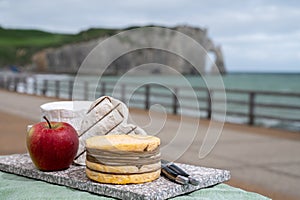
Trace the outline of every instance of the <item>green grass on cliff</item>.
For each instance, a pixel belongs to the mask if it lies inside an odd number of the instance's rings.
[[[57,47],[61,46],[65,44],[86,41],[99,37],[108,36],[115,34],[119,30],[111,29],[91,29],[81,32],[77,34],[62,34],[52,33],[36,30],[9,29],[5,29],[0,27],[0,68],[7,65],[23,65],[27,64],[31,62],[31,58],[34,53],[42,49],[52,47]]]

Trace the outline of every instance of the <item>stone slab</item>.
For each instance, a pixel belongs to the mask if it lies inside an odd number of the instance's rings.
[[[86,177],[84,166],[76,166],[72,165],[69,169],[61,171],[51,172],[43,172],[36,169],[31,160],[28,154],[13,154],[15,155],[0,156],[0,170],[3,171],[39,180],[54,184],[62,185],[68,187],[101,195],[108,196],[120,199],[127,199],[144,200],[149,199],[158,200],[170,198],[197,190],[203,188],[207,187],[226,181],[230,179],[230,172],[226,170],[216,169],[184,164],[177,164],[194,177],[199,179],[201,183],[197,186],[187,185],[181,185],[168,180],[162,176],[158,179],[152,182],[141,184],[118,185],[97,183],[90,180]]]

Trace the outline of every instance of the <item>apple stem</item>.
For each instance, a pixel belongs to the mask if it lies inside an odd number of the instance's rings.
[[[43,117],[46,121],[47,122],[50,129],[52,129],[52,127],[50,121],[46,118],[48,117],[44,116]]]

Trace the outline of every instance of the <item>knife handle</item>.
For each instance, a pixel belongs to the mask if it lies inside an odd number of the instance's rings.
[[[177,174],[187,177],[190,175],[188,174],[182,169],[173,163],[169,163],[171,164],[168,164],[168,167],[177,173]]]
[[[192,177],[188,174],[182,169],[175,164],[174,163],[170,163],[169,165],[168,163],[168,167],[175,172],[180,175],[188,178],[190,184],[195,185],[195,186],[199,185],[199,181],[196,179]]]
[[[178,174],[170,168],[166,167],[163,167],[161,170],[164,175],[171,180],[176,182],[180,184],[188,184],[189,180],[188,178]]]

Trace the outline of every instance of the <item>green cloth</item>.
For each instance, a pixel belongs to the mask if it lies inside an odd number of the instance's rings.
[[[268,198],[258,194],[257,193],[249,192],[236,188],[230,186],[225,184],[218,184],[218,185],[208,188],[198,190],[187,195],[185,195],[174,198],[174,200],[200,200],[198,199],[205,200],[209,200],[213,199],[218,200],[266,200],[270,198]]]
[[[90,200],[107,200],[112,198],[105,197],[77,190],[62,186],[51,184],[45,182],[27,178],[16,175],[3,172],[0,171],[0,200],[15,200],[19,199],[38,200],[54,199],[75,200],[79,199]],[[196,200],[201,199],[206,200],[210,199],[223,200],[230,200],[234,199],[245,200],[264,200],[269,199],[258,194],[249,192],[229,186],[225,184],[220,184],[209,188],[199,190],[186,195],[184,195],[174,198],[176,200]]]

